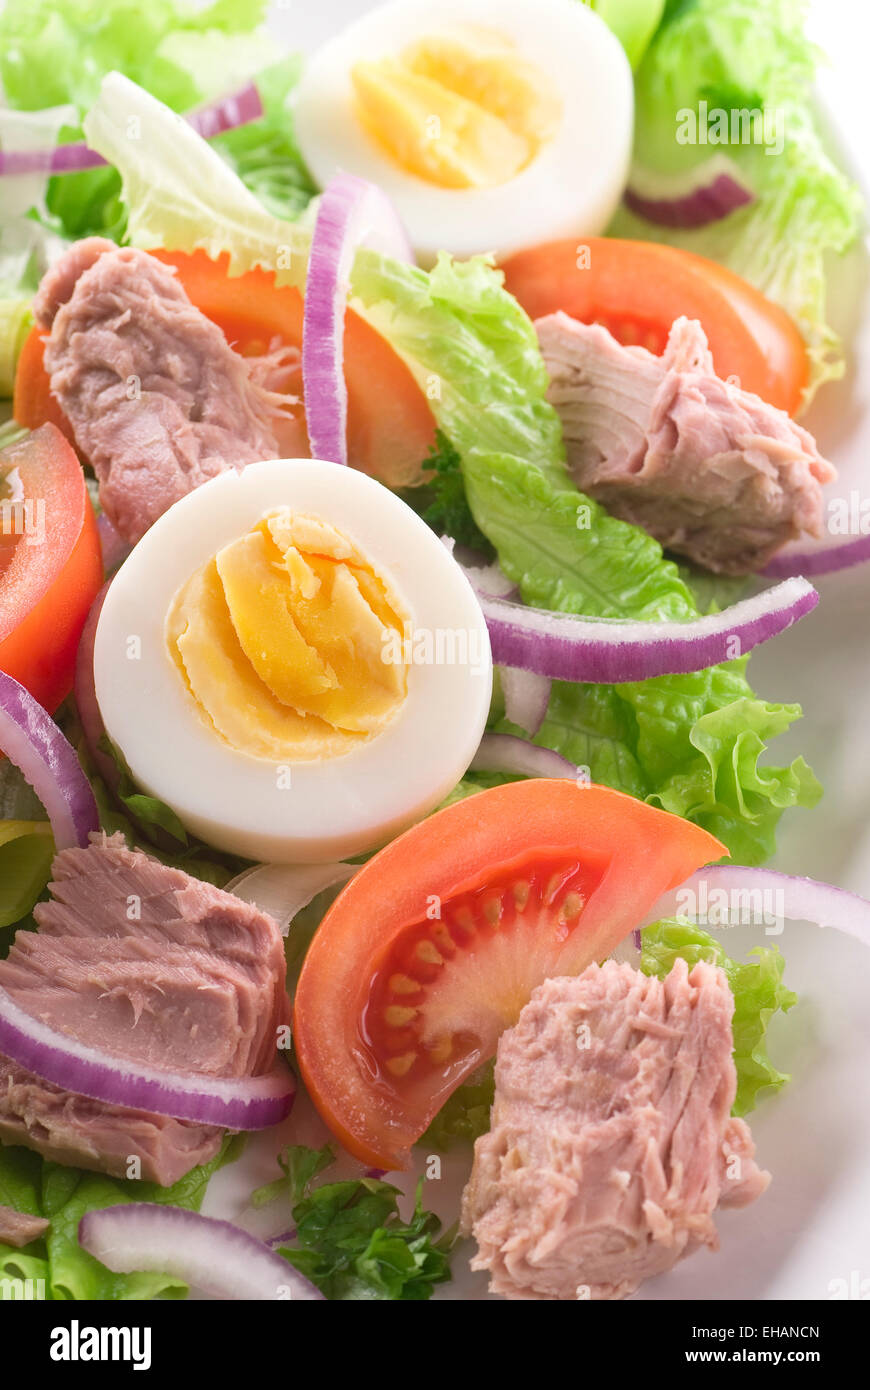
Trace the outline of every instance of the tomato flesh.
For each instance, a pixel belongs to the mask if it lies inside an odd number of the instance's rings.
[[[674,320],[682,316],[699,320],[706,334],[718,376],[736,378],[743,388],[793,415],[800,407],[810,374],[805,342],[791,317],[733,271],[695,254],[659,244],[593,237],[579,246],[574,239],[558,241],[517,253],[502,264],[506,285],[533,320],[560,310],[584,323],[601,323],[624,345],[640,345],[661,356]]]
[[[722,845],[699,827],[608,788],[533,778],[480,793],[435,814],[396,839],[360,869],[327,912],[305,957],[294,1004],[294,1040],[303,1079],[322,1117],[342,1143],[363,1162],[387,1169],[408,1165],[411,1147],[454,1088],[495,1050],[500,1033],[514,1022],[535,987],[549,977],[578,974],[591,962],[605,958],[659,898],[701,865],[726,853]]]
[[[578,929],[584,906],[597,885],[597,871],[573,855],[533,855],[483,886],[457,895],[436,907],[440,914],[407,927],[391,945],[383,962],[375,967],[360,1027],[366,1066],[383,1074],[417,1106],[438,1107],[453,1088],[452,1079],[458,1070],[464,1076],[490,1054],[500,1033],[515,1022],[528,999],[528,979],[543,979],[557,972],[568,938]]]

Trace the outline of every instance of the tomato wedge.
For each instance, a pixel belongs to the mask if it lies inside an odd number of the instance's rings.
[[[72,688],[76,649],[87,614],[103,581],[103,566],[98,529],[79,460],[68,441],[53,424],[44,424],[31,435],[0,452],[0,497],[5,497],[4,517],[10,517],[0,536],[0,668],[20,681],[48,711],[53,712]]]
[[[422,464],[434,440],[434,419],[424,394],[404,361],[393,351],[388,342],[354,311],[347,310],[345,332],[345,374],[348,392],[348,449],[350,464],[393,487],[412,486],[423,480]],[[212,261],[202,250],[189,255],[156,250],[151,254],[174,268],[192,303],[221,328],[231,345],[246,357],[267,352],[273,339],[302,348],[303,295],[293,286],[275,287],[273,275],[259,268],[231,278],[227,273],[228,256]],[[25,342],[16,371],[14,410],[16,421],[30,428],[51,420],[72,437],[71,430],[50,390],[43,362],[43,344],[39,330],[33,329]],[[286,456],[309,456],[303,408],[299,408],[275,429]],[[298,396],[302,391],[301,370],[289,375],[284,388]]]
[[[693,253],[658,244],[608,238],[591,238],[579,245],[575,239],[556,241],[517,253],[502,264],[506,286],[533,319],[561,310],[584,323],[601,323],[624,345],[639,344],[660,355],[664,350],[671,325],[680,315],[700,321],[708,339],[717,374],[724,379],[734,375],[745,389],[793,415],[799,408],[810,375],[805,342],[791,317],[733,271]]]
[[[603,959],[645,916],[660,895],[678,886],[698,867],[728,852],[700,827],[609,788],[536,778],[481,792],[432,816],[393,841],[363,866],[329,909],[305,958],[293,1007],[295,1048],[305,1083],[321,1116],[343,1145],[362,1161],[387,1170],[408,1165],[411,1147],[454,1089],[495,1050],[500,1033],[514,1022],[535,987],[548,977],[578,974],[591,962]]]

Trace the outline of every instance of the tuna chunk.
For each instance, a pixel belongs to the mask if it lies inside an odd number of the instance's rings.
[[[0,962],[0,985],[23,1010],[61,1032],[120,1057],[169,1070],[227,1077],[265,1074],[274,1062],[277,1028],[288,1020],[283,943],[276,923],[251,905],[126,847],[122,836],[94,837],[89,848],[64,850],[53,862],[52,900],[35,908],[39,932],[19,932],[6,960]],[[49,1084],[5,1058],[0,1058],[0,1140],[32,1146],[56,1161],[126,1175],[130,1156],[141,1157],[141,1176],[169,1185],[217,1152],[222,1130],[94,1101]]]
[[[44,1235],[50,1227],[50,1221],[27,1213],[19,1213],[7,1206],[0,1205],[0,1245],[4,1244],[17,1248],[22,1248]]]
[[[579,489],[603,504],[615,516],[643,527],[666,547],[713,571],[737,575],[762,569],[777,550],[803,534],[820,536],[823,522],[823,485],[835,477],[835,469],[820,455],[812,437],[785,414],[754,395],[717,377],[701,324],[683,318],[675,320],[663,358],[640,347],[623,347],[600,325],[584,325],[560,312],[537,321],[536,328],[550,378],[549,398],[561,417],[570,471]]]
[[[713,1212],[720,1206],[745,1206],[764,1191],[770,1176],[757,1168],[748,1125],[730,1115],[736,1089],[731,1022],[734,1002],[723,971],[701,962],[690,972],[680,959],[663,982],[616,961],[591,966],[578,978],[551,979],[540,986],[499,1045],[491,1132],[476,1142],[472,1174],[463,1196],[463,1229],[475,1236],[479,1249],[471,1268],[490,1270],[492,1292],[519,1299],[616,1299],[634,1292],[643,1280],[667,1270],[701,1245],[717,1248]]]
[[[220,329],[193,306],[171,268],[144,252],[92,237],[77,243],[46,273],[33,306],[36,322],[46,333],[45,362],[53,391],[71,424],[76,444],[97,472],[102,507],[122,537],[134,543],[169,506],[208,479],[229,468],[280,455],[275,432],[281,405],[289,400],[266,388],[297,353],[292,349],[279,350],[269,359],[247,359],[232,350]]]

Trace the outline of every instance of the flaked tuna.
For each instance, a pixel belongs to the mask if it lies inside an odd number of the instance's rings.
[[[492,1291],[512,1299],[620,1299],[700,1246],[717,1247],[714,1213],[718,1207],[746,1205],[764,1191],[770,1177],[756,1166],[750,1128],[730,1114],[736,1091],[732,1030],[733,998],[723,971],[701,962],[689,970],[680,958],[663,982],[616,961],[590,966],[580,977],[551,979],[535,991],[516,1024],[499,1041],[491,1132],[476,1142],[472,1174],[463,1197],[463,1227],[479,1244],[471,1267],[490,1271]]]
[[[823,527],[823,485],[836,477],[834,468],[820,455],[812,436],[786,414],[735,384],[717,378],[701,324],[681,317],[674,323],[664,355],[659,358],[642,347],[623,347],[600,325],[584,325],[560,312],[538,320],[536,328],[550,379],[548,396],[561,418],[570,471],[579,489],[603,504],[613,515],[642,527],[668,548],[715,572],[740,574],[761,570],[780,547],[805,534],[818,537]]]
[[[249,904],[126,847],[121,836],[94,838],[89,848],[64,850],[53,862],[52,901],[36,905],[37,933],[19,931],[7,959],[0,963],[0,985],[19,1007],[56,1030],[115,1056],[176,1072],[228,1077],[265,1074],[274,1063],[278,1027],[288,1021],[283,944],[276,922]],[[131,1156],[141,1158],[141,1176],[169,1185],[218,1151],[222,1130],[103,1103],[70,1094],[0,1057],[0,1140],[29,1145],[55,1160],[126,1176]]]
[[[4,1244],[17,1248],[22,1248],[44,1235],[50,1229],[50,1221],[27,1213],[20,1213],[5,1205],[0,1205],[0,1245]]]
[[[275,432],[281,405],[292,399],[270,390],[297,357],[295,349],[280,349],[266,359],[248,359],[232,350],[221,330],[192,304],[172,269],[147,253],[91,237],[73,245],[45,275],[33,306],[36,323],[46,332],[45,361],[52,389],[72,427],[76,443],[96,471],[102,507],[121,536],[135,543],[165,510],[196,487],[224,470],[281,455]]]

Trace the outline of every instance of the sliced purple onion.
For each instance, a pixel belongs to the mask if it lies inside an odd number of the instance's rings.
[[[81,1247],[115,1273],[150,1271],[171,1275],[203,1294],[219,1300],[280,1301],[321,1301],[324,1296],[319,1290],[263,1242],[233,1224],[174,1206],[154,1203],[130,1203],[87,1212],[79,1222],[78,1235]]]
[[[339,174],[330,182],[320,199],[309,255],[304,304],[302,362],[304,400],[311,456],[346,465],[347,392],[343,366],[344,324],[352,265],[357,251],[364,245],[402,261],[414,261],[410,244],[392,203],[377,186],[350,174]]]
[[[98,808],[92,790],[74,750],[50,715],[23,686],[7,673],[0,671],[0,749],[21,772],[41,801],[49,817],[57,851],[73,847],[87,847],[89,834],[99,828]]]
[[[786,548],[773,557],[762,573],[764,577],[781,579],[796,576],[810,576],[817,577],[842,571],[870,561],[870,535],[862,535],[830,545],[804,549],[798,548]]]
[[[809,613],[818,603],[818,593],[806,579],[797,576],[721,612],[688,622],[654,622],[595,620],[542,610],[477,593],[489,630],[494,664],[515,667],[552,679],[603,684],[639,681],[664,675],[696,672],[744,654],[778,634]]]
[[[716,916],[715,925],[724,925],[735,919],[740,920],[758,899],[759,893],[776,915],[790,921],[805,921],[823,928],[829,927],[854,937],[870,947],[870,902],[859,895],[812,879],[793,876],[773,870],[725,864],[702,868],[689,877],[680,887],[664,896],[657,902],[646,920],[645,926],[667,917],[682,916],[704,925],[712,908]],[[696,905],[696,912],[686,912],[686,902]]]
[[[520,775],[537,778],[569,778],[576,781],[581,774],[581,770],[567,759],[551,749],[540,747],[514,735],[502,734],[485,734],[470,765],[471,770],[478,771]]]
[[[73,142],[44,150],[0,151],[0,176],[43,174],[48,175],[82,171],[105,165],[107,161],[83,142]],[[263,105],[255,84],[249,83],[239,92],[221,99],[189,114],[185,118],[198,134],[207,139],[231,129],[244,125],[262,117]]]
[[[237,93],[229,95],[187,114],[185,118],[197,133],[208,140],[219,134],[262,118],[264,110],[261,98],[255,83],[250,82]]]
[[[101,512],[96,519],[100,538],[104,572],[108,574],[117,569],[130,552],[132,546],[121,537],[105,513]]]
[[[655,224],[676,229],[695,229],[724,218],[734,211],[755,201],[755,195],[734,163],[726,156],[719,154],[687,171],[665,174],[637,167],[633,168],[624,197],[625,205],[634,213]]]
[[[335,884],[347,882],[356,872],[359,866],[339,861],[331,863],[308,865],[278,864],[262,864],[246,870],[226,884],[224,889],[273,917],[285,937],[295,916],[321,892]]]
[[[551,693],[551,682],[549,678],[512,667],[500,667],[501,686],[504,697],[506,718],[519,727],[532,737],[538,732],[545,718]]]
[[[4,990],[0,989],[0,1053],[43,1079],[70,1092],[109,1104],[136,1108],[175,1118],[237,1130],[264,1129],[281,1122],[290,1113],[296,1089],[293,1076],[283,1065],[267,1076],[228,1079],[188,1073],[179,1074],[119,1058],[57,1031],[22,1010]]]

